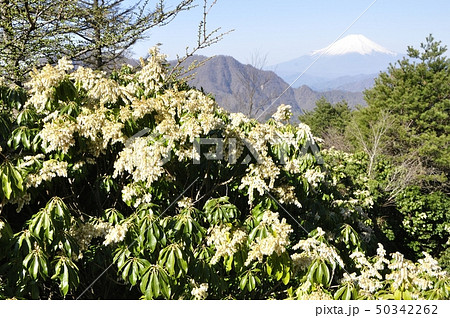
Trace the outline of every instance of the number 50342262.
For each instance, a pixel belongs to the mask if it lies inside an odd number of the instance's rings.
[[[421,305],[417,304],[413,305],[403,305],[399,306],[394,304],[392,305],[376,305],[376,314],[383,314],[387,315],[389,314],[394,315],[398,314],[411,315],[436,315],[439,313],[437,312],[438,306],[436,305]]]

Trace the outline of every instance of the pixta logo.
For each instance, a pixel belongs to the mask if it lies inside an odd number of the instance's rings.
[[[200,164],[202,159],[211,160],[226,160],[230,164],[238,164],[249,165],[252,161],[260,164],[264,163],[262,157],[250,141],[244,138],[239,139],[233,138],[203,138],[198,138],[193,141],[192,148],[192,156],[193,164]],[[317,164],[323,164],[323,159],[321,155],[318,146],[312,138],[308,138],[300,150],[302,156],[309,153],[315,157]],[[150,129],[145,128],[128,139],[125,144],[126,147],[130,147],[136,139],[146,136],[150,140],[166,141],[164,137],[155,131],[149,135]],[[280,134],[278,140],[271,143],[271,146],[279,146],[279,164],[286,164],[288,158],[286,148],[282,146],[289,143]],[[238,147],[243,147],[247,150],[246,155],[243,159],[237,158]],[[169,149],[160,162],[164,164],[170,161],[172,152]]]

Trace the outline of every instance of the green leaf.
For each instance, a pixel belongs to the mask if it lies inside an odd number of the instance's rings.
[[[50,278],[52,279],[56,279],[60,274],[62,262],[61,259],[59,259],[55,266],[55,274]]]
[[[170,275],[174,275],[175,273],[174,266],[175,268],[175,257],[174,252],[175,251],[171,250],[167,258],[166,267],[167,268]]]
[[[22,136],[21,138],[22,133],[21,135],[21,131],[19,128],[14,132],[13,133],[13,149],[17,149],[20,143]]]
[[[410,292],[407,290],[403,292],[403,300],[412,300],[412,296]]]
[[[69,288],[69,271],[67,267],[66,263],[63,263],[63,273],[60,285],[60,290],[62,294],[65,297],[67,295]]]
[[[307,279],[312,283],[317,282],[314,279],[317,267],[318,267],[319,263],[316,259],[310,266],[308,273]]]
[[[350,286],[347,286],[343,295],[343,300],[351,300],[352,296],[352,293],[350,288],[348,287]]]
[[[338,300],[343,298],[340,297],[343,295],[347,288],[346,284],[345,286],[340,287],[336,292],[334,296],[334,299]]]
[[[138,277],[140,270],[137,261],[138,260],[134,260],[132,266],[132,271],[130,277],[129,275],[129,280],[132,286],[136,285],[137,279],[138,281]]]
[[[160,286],[158,278],[156,272],[153,272],[150,277],[150,284],[152,292],[153,297],[158,297],[160,293]]]
[[[178,259],[179,264],[181,268],[184,272],[185,273],[189,272],[188,271],[188,265],[187,261],[183,258],[179,258],[181,259]]]
[[[9,169],[13,178],[16,188],[20,190],[21,191],[23,191],[23,179],[20,173],[14,166],[10,166],[10,169]]]
[[[240,285],[239,285],[241,290],[244,290],[247,284],[248,276],[248,274],[246,274],[242,276],[240,281]]]
[[[290,273],[289,268],[285,273],[284,278],[283,276],[282,282],[285,284],[283,285],[287,285],[289,283],[290,279]]]
[[[268,275],[271,275],[272,273],[272,268],[268,262],[266,264],[266,271]]]
[[[1,177],[2,177],[1,182],[2,180],[2,187],[3,193],[6,199],[10,199],[12,192],[12,190],[11,183],[8,176],[4,173],[3,173]]]
[[[319,264],[318,264],[315,277],[316,277],[316,281],[320,284],[323,284],[323,278],[324,274],[323,267],[322,268],[323,262],[321,261],[319,261]]]
[[[149,277],[151,273],[150,269],[149,271],[148,269],[145,274],[143,276],[141,281],[140,288],[141,292],[146,295],[147,299],[151,299],[152,298],[151,295],[148,294],[148,283]]]
[[[131,267],[132,263],[131,261],[127,261],[124,266],[122,272],[122,279],[125,281],[129,280],[128,279],[128,274]],[[120,270],[120,267],[119,268]]]
[[[171,289],[168,281],[168,277],[164,274],[160,272],[160,281],[161,291],[163,295],[166,299],[169,299],[171,294]]]
[[[21,135],[21,141],[25,149],[29,149],[31,145],[30,141],[30,137],[27,133],[27,131],[23,131]]]
[[[227,272],[231,271],[233,263],[233,255],[229,256],[228,256],[226,260],[226,270]]]
[[[150,251],[153,252],[155,250],[157,243],[158,242],[156,237],[153,235],[153,231],[152,234],[149,235],[149,240],[148,244],[149,242]]]
[[[130,254],[129,250],[125,247],[126,248],[118,249],[116,254],[113,259],[113,261],[117,263],[118,268],[121,269],[122,265],[123,267],[125,262],[126,257],[130,255]]]
[[[256,284],[255,277],[251,274],[249,274],[248,283],[247,288],[248,286],[248,291],[250,292],[254,289],[255,289]]]
[[[48,276],[48,269],[47,262],[46,258],[42,255],[40,255],[39,260],[39,264],[41,271],[42,276],[44,277]]]
[[[321,267],[322,265],[323,279],[323,284],[324,286],[328,286],[330,282],[330,272],[328,266],[327,267],[326,263],[322,262]]]
[[[29,269],[31,274],[32,278],[36,280],[39,272],[39,260],[37,255],[34,255],[32,262],[31,260],[31,265]]]

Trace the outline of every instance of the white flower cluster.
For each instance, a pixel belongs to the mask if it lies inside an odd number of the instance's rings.
[[[375,262],[376,263],[372,264],[367,260],[365,255],[361,252],[355,252],[350,255],[350,258],[355,259],[356,267],[360,269],[360,275],[357,276],[355,272],[350,275],[344,275],[344,282],[350,280],[357,282],[363,294],[372,294],[383,287],[382,281],[382,276],[379,271],[385,270],[385,264],[388,264],[389,262],[385,257],[386,252],[381,244],[378,244],[377,255],[375,258]]]
[[[403,285],[408,286],[411,280],[410,275],[415,273],[416,267],[412,261],[405,259],[403,254],[397,252],[391,254],[392,262],[388,266],[392,273],[386,275],[386,280],[393,280],[393,288],[398,289]]]
[[[315,290],[310,293],[304,293],[298,298],[301,300],[334,300],[332,296],[327,293],[326,293],[321,289],[317,289],[319,290]]]
[[[185,116],[187,117],[183,118],[182,123],[180,128],[187,140],[192,143],[196,138],[200,137],[203,131],[202,125],[201,124],[197,118],[189,116]]]
[[[122,122],[110,120],[107,115],[108,109],[102,106],[92,108],[83,107],[82,112],[77,118],[77,130],[81,136],[87,138],[91,141],[94,155],[98,156],[102,150],[106,149],[109,143],[113,144],[119,142],[124,142],[124,138],[122,130],[124,126]]]
[[[27,101],[26,108],[30,105],[34,106],[38,112],[43,112],[48,101],[52,96],[54,91],[53,88],[59,84],[66,76],[66,71],[67,71],[73,68],[73,64],[64,57],[60,61],[59,59],[58,66],[54,67],[48,64],[39,71],[35,69],[30,74],[32,79],[24,85],[30,88],[30,92],[31,98]]]
[[[76,85],[87,91],[88,97],[95,101],[99,101],[100,105],[102,106],[108,103],[116,103],[120,97],[124,102],[129,103],[134,99],[132,96],[132,90],[130,91],[129,87],[120,86],[117,82],[106,77],[106,73],[98,71],[94,71],[89,68],[79,67],[76,71],[70,74],[70,78],[74,80]]]
[[[92,99],[99,100],[100,105],[104,105],[108,103],[116,103],[121,96],[123,95],[123,91],[120,85],[115,81],[110,79],[102,78],[95,82],[94,87],[88,92]]]
[[[135,183],[132,183],[125,185],[122,190],[122,197],[123,201],[130,205],[130,204],[134,199],[134,203],[133,205],[136,209],[140,204],[150,203],[152,199],[152,195],[144,188],[139,184]]]
[[[23,209],[24,205],[28,205],[31,201],[31,194],[29,193],[27,193],[21,196],[17,197],[16,197],[9,202],[12,204],[17,204],[16,212],[19,213]]]
[[[26,179],[26,184],[27,188],[33,187],[37,187],[44,181],[49,181],[58,176],[61,177],[67,177],[67,171],[68,163],[63,161],[59,161],[54,159],[43,161],[43,166],[37,174],[29,174]]]
[[[46,148],[47,152],[58,150],[66,154],[71,146],[75,145],[74,133],[78,132],[80,136],[87,138],[91,143],[92,152],[95,156],[99,155],[101,151],[105,149],[109,143],[113,144],[117,142],[124,142],[124,137],[122,133],[123,122],[113,121],[107,118],[108,109],[103,106],[91,108],[83,107],[81,114],[77,116],[76,121],[71,120],[66,116],[60,116],[49,118],[47,122],[45,123],[40,135]]]
[[[444,277],[446,274],[437,263],[428,253],[424,252],[425,258],[418,261],[418,264],[415,264],[409,260],[404,259],[403,254],[398,252],[391,254],[392,260],[388,267],[392,272],[386,275],[386,280],[393,280],[392,286],[396,289],[402,287],[409,288],[412,284],[420,290],[423,291],[427,290],[433,287],[433,283],[429,278],[436,277]]]
[[[137,196],[137,193],[135,188],[133,184],[127,184],[129,185],[125,185],[122,190],[122,198],[124,202],[128,202],[132,200],[134,196]]]
[[[315,139],[313,135],[309,126],[303,123],[299,123],[297,129],[297,139],[301,141],[306,139],[310,139],[312,141],[316,140]]]
[[[133,139],[135,140],[129,145],[119,154],[119,158],[114,162],[114,178],[125,171],[132,174],[134,182],[145,181],[148,187],[164,173],[163,162],[162,163],[163,158],[170,150],[168,147],[157,141],[151,143],[152,139],[151,137],[141,137]]]
[[[211,260],[211,264],[215,264],[219,261],[221,257],[229,257],[234,255],[238,250],[246,241],[248,237],[246,232],[240,229],[232,230],[230,226],[224,225],[220,225],[212,227],[208,230],[207,244],[210,246],[213,245],[217,251]]]
[[[249,155],[245,158],[240,158],[245,148],[248,148],[257,163],[251,163],[247,169],[246,174],[241,181],[240,189],[248,188],[249,204],[253,203],[255,189],[262,195],[273,188],[274,184],[280,173],[280,168],[274,162],[269,153],[269,146],[280,142],[280,137],[276,128],[272,125],[258,123],[254,120],[251,130],[232,126],[231,124],[226,127],[225,132],[226,137],[230,144],[227,148],[227,152],[224,156],[231,162],[244,159],[247,164],[253,158]],[[242,120],[242,116],[237,116],[238,120]]]
[[[323,230],[319,227],[316,235],[305,240],[301,240],[292,248],[295,250],[301,249],[304,252],[300,253],[296,253],[291,256],[294,263],[294,267],[303,270],[307,268],[314,260],[319,259],[326,261],[331,264],[338,265],[344,269],[344,263],[334,247],[328,245],[319,239],[325,234]]]
[[[74,163],[72,167],[72,171],[75,171],[80,169],[87,163],[84,161],[79,161],[75,163]]]
[[[105,120],[102,126],[101,130],[103,138],[103,148],[106,148],[109,143],[112,145],[118,142],[119,142],[123,143],[125,139],[123,135],[122,130],[124,126],[124,124],[120,122],[116,122],[111,120]]]
[[[275,164],[271,159],[267,159],[261,164],[250,164],[247,169],[247,173],[241,180],[241,184],[238,189],[243,189],[248,186],[248,201],[250,205],[254,199],[254,191],[257,190],[261,196],[265,194],[266,191],[270,191],[274,186],[275,181],[280,172],[279,168]],[[269,179],[269,183],[266,183],[265,179]]]
[[[39,133],[43,141],[43,144],[47,152],[50,152],[56,150],[61,150],[63,153],[67,153],[70,147],[72,147],[75,143],[73,136],[78,127],[76,123],[72,121],[65,116],[59,116],[58,118],[50,122],[46,122],[43,128],[40,133]]]
[[[291,118],[292,114],[291,108],[293,108],[289,105],[281,104],[277,109],[277,110],[272,116],[275,120],[280,122],[287,121]]]
[[[46,155],[42,154],[38,154],[34,156],[24,156],[23,158],[23,162],[21,162],[18,166],[19,168],[23,168],[31,166],[38,163],[40,159],[44,159]]]
[[[122,224],[118,224],[111,228],[109,230],[106,236],[105,235],[105,240],[103,243],[103,245],[107,246],[113,243],[118,243],[124,240],[126,234],[128,229],[128,223],[124,223]]]
[[[278,201],[282,204],[293,204],[300,208],[303,206],[301,204],[298,200],[294,191],[296,187],[287,185],[283,185],[278,187],[273,188],[273,191],[278,194],[277,195]]]
[[[250,250],[245,265],[248,266],[253,260],[258,259],[259,262],[262,262],[264,255],[269,256],[275,253],[279,255],[286,251],[286,247],[289,243],[289,234],[293,231],[291,227],[284,218],[280,222],[278,214],[268,210],[264,212],[262,220],[258,225],[259,229],[265,227],[269,229],[267,237],[262,238],[258,237],[250,244]]]
[[[328,293],[324,292],[321,286],[315,286],[313,290],[311,287],[312,287],[311,281],[307,280],[297,288],[296,293],[296,299],[301,300],[333,300],[333,299]]]
[[[314,169],[308,169],[305,173],[304,175],[311,187],[316,188],[320,182],[324,180],[325,175],[323,172],[319,172]]]
[[[163,86],[166,75],[165,69],[167,64],[166,55],[159,53],[159,49],[156,45],[155,47],[149,49],[149,56],[145,62],[141,57],[141,64],[142,68],[137,77],[138,82],[143,84],[145,88],[144,93],[147,95],[153,91],[157,91]]]
[[[354,194],[358,199],[359,197],[360,205],[363,207],[372,208],[374,203],[373,199],[370,194],[370,191],[366,190],[359,190],[359,189],[355,191]]]
[[[296,271],[300,270],[302,271],[307,269],[311,264],[313,260],[313,258],[305,253],[295,253],[291,255],[292,262],[293,264],[293,268],[294,272],[298,272]]]
[[[188,197],[184,197],[178,201],[177,204],[180,209],[190,209],[194,207],[194,202],[193,204],[192,198]]]
[[[97,81],[104,77],[107,74],[103,73],[105,72],[95,71],[90,68],[86,68],[81,66],[79,67],[78,67],[76,71],[70,74],[70,78],[74,80],[76,85],[82,88],[86,91],[88,92],[95,86]]]
[[[291,174],[299,174],[303,171],[299,168],[302,166],[302,160],[297,158],[287,158],[287,159],[283,168],[283,169]]]
[[[123,121],[131,118],[135,120],[143,117],[146,115],[151,113],[156,110],[160,111],[164,110],[163,103],[160,96],[152,99],[148,99],[134,100],[130,106],[121,107],[120,112],[120,117]]]
[[[419,260],[418,262],[419,264],[418,269],[419,273],[424,273],[430,276],[431,277],[442,277],[448,274],[444,271],[442,269],[439,265],[437,260],[433,259],[433,257],[427,253],[425,252],[421,252],[424,254],[425,258]]]
[[[106,119],[106,115],[107,109],[104,107],[95,107],[94,109],[83,107],[81,113],[76,118],[78,126],[78,131],[80,135],[84,137],[95,141],[97,137],[101,130],[104,123]]]
[[[197,300],[201,300],[206,299],[206,298],[208,295],[208,283],[203,283],[198,286],[193,287],[191,291],[191,295]],[[194,283],[195,285],[195,282]]]
[[[56,67],[58,70],[66,72],[73,69],[74,67],[72,63],[67,57],[64,57],[60,59],[57,64],[57,67]]]
[[[72,228],[69,233],[74,238],[77,243],[79,247],[80,253],[76,258],[81,259],[83,256],[82,252],[88,249],[93,238],[102,237],[106,236],[112,227],[111,224],[97,220],[94,221],[96,222],[80,224]]]
[[[236,128],[243,124],[250,122],[250,119],[242,113],[238,112],[240,113],[230,113],[229,117],[231,121],[230,123],[231,127]]]
[[[381,244],[378,244],[377,254],[370,263],[362,252],[353,252],[350,257],[355,260],[356,265],[360,270],[360,275],[353,273],[350,275],[344,275],[343,282],[352,280],[358,284],[362,293],[371,296],[375,292],[383,287],[383,276],[379,273],[387,269],[391,271],[385,275],[385,281],[391,281],[394,290],[416,288],[420,291],[425,291],[433,287],[433,282],[431,278],[440,278],[446,276],[446,272],[442,270],[437,261],[432,258],[428,253],[424,252],[425,257],[416,264],[404,258],[404,255],[398,252],[391,254],[392,260],[385,259],[386,252]],[[412,296],[417,298],[419,294],[413,292]]]
[[[131,112],[134,119],[149,113],[155,112],[156,127],[154,133],[148,136],[135,138],[127,140],[126,147],[120,154],[114,165],[115,169],[114,175],[116,176],[125,172],[132,174],[134,181],[145,181],[148,187],[164,173],[163,162],[171,154],[174,143],[178,145],[175,154],[180,162],[199,154],[193,154],[192,148],[192,142],[202,134],[208,134],[210,130],[223,126],[223,122],[214,116],[214,100],[194,90],[179,92],[168,90],[161,95],[146,101],[136,101],[132,103],[127,111]],[[156,133],[165,138],[155,136]]]

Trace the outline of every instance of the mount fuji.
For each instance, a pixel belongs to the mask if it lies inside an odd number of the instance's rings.
[[[380,71],[386,70],[390,63],[394,63],[402,57],[400,55],[372,41],[363,35],[359,34],[353,34],[345,37],[324,48],[313,51],[309,54],[300,57],[296,59],[272,66],[270,69],[276,73],[283,79],[290,84],[294,82],[293,87],[298,87],[306,85],[316,90],[324,91],[334,89],[338,89],[350,91],[361,91],[372,86],[374,79]]]
[[[368,55],[378,53],[395,56],[398,54],[392,51],[391,51],[372,41],[364,36],[360,34],[353,34],[345,37],[322,49],[318,50],[312,52],[311,55],[315,56],[320,55],[332,56],[349,54],[356,53],[362,55]]]

